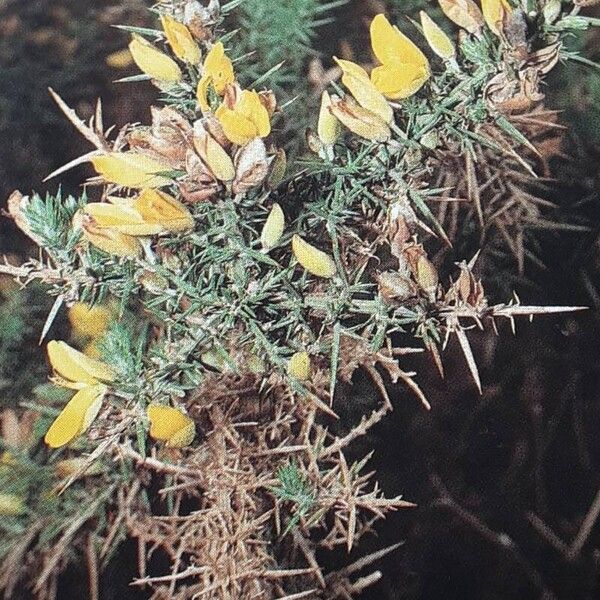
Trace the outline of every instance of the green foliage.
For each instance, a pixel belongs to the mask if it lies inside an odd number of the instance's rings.
[[[310,483],[304,478],[294,461],[280,467],[277,473],[277,477],[280,484],[271,490],[279,500],[291,503],[294,507],[294,514],[287,525],[283,535],[285,535],[295,527],[296,527],[301,519],[307,516],[316,503],[316,493],[311,487]]]
[[[63,260],[74,248],[80,237],[80,232],[72,227],[72,220],[77,210],[88,202],[85,194],[77,199],[72,196],[64,198],[60,188],[55,195],[47,193],[43,199],[39,194],[34,194],[28,203],[24,211],[32,232],[52,254],[59,254]]]

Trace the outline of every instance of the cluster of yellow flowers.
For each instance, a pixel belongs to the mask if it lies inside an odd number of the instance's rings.
[[[339,137],[342,125],[361,137],[371,141],[386,142],[391,136],[391,126],[393,122],[393,108],[389,101],[398,101],[406,99],[418,92],[431,76],[428,59],[419,48],[383,15],[379,14],[372,21],[370,31],[372,51],[380,65],[373,68],[370,74],[361,66],[351,61],[334,58],[342,71],[342,83],[350,93],[343,98],[323,92],[317,128],[318,139],[326,147],[333,145]],[[507,0],[482,0],[483,13],[472,0],[439,0],[442,10],[454,22],[474,35],[480,35],[484,21],[493,33],[502,37],[502,26],[511,9]],[[422,10],[420,16],[423,35],[434,53],[448,64],[455,66],[456,49],[452,41],[434,21]]]
[[[48,357],[54,372],[53,382],[61,386],[77,390],[53,422],[45,435],[45,443],[52,448],[62,447],[74,441],[88,429],[98,415],[110,384],[114,383],[116,375],[113,369],[105,363],[87,356],[61,341],[50,341],[47,346]],[[147,416],[150,423],[150,436],[157,440],[165,441],[168,447],[182,447],[190,444],[195,435],[195,426],[193,420],[176,408],[151,404],[147,410]]]

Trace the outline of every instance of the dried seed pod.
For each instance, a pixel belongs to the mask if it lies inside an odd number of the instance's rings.
[[[417,290],[414,283],[408,278],[396,272],[389,271],[381,273],[377,276],[377,280],[379,287],[379,292],[387,303],[398,302],[402,302],[417,295]]]
[[[43,244],[42,240],[33,233],[24,212],[29,203],[29,197],[23,195],[19,190],[14,190],[7,200],[7,208],[10,216],[20,230],[38,245],[42,246]]]
[[[194,133],[193,144],[196,151],[205,164],[210,170],[215,179],[224,182],[232,181],[235,177],[236,173],[233,161],[227,152],[207,130],[202,119],[194,123]]]
[[[266,146],[261,138],[257,137],[238,150],[235,159],[235,177],[232,187],[233,194],[239,194],[244,193],[262,184],[268,174],[269,168],[269,164],[267,159]]]

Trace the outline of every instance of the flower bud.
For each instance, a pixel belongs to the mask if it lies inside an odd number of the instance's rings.
[[[325,278],[332,278],[336,273],[336,267],[332,258],[327,254],[316,248],[304,240],[299,235],[294,235],[292,239],[292,248],[294,255],[302,267],[314,275]]]
[[[284,231],[285,223],[285,219],[283,211],[278,203],[274,203],[261,232],[261,243],[264,250],[268,250],[274,247],[279,241]]]
[[[182,76],[182,72],[177,64],[174,60],[164,53],[155,48],[152,44],[137,34],[133,34],[133,39],[129,45],[129,49],[134,60],[137,65],[144,73],[152,78],[161,82],[171,83],[175,83],[181,80]]]
[[[340,121],[331,113],[331,97],[327,91],[323,91],[317,128],[317,133],[320,140],[324,145],[333,145],[337,140],[341,132]]]
[[[420,11],[421,24],[423,29],[423,33],[430,47],[438,56],[444,60],[449,60],[455,57],[456,51],[454,45],[448,36],[444,32],[429,16],[425,11]]]
[[[290,376],[301,381],[309,380],[311,367],[311,362],[309,354],[305,351],[300,351],[293,354],[288,363],[288,372]]]
[[[195,425],[194,421],[180,410],[172,407],[156,404],[150,404],[147,409],[147,414],[150,424],[150,429],[149,434],[153,439],[166,442],[166,446],[179,448],[187,446],[191,444],[195,436]]]

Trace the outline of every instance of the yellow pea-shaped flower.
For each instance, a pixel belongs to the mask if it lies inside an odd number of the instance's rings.
[[[69,401],[51,425],[44,439],[47,445],[53,448],[61,447],[71,442],[87,430],[95,419],[102,405],[103,399],[107,391],[107,386],[100,384],[95,385],[89,385],[79,390]]]
[[[152,438],[159,441],[166,441],[166,446],[173,447],[184,447],[190,445],[195,436],[195,425],[193,420],[178,409],[172,407],[156,404],[150,404],[147,409],[147,414],[150,424],[150,429],[149,433]]]
[[[47,344],[47,351],[50,363],[54,371],[63,381],[69,387],[82,387],[86,385],[92,385],[101,382],[112,382],[115,378],[115,373],[108,365],[101,361],[93,359],[78,351],[62,341],[52,341]]]
[[[188,230],[194,228],[194,220],[192,215],[186,206],[170,195],[159,190],[149,188],[144,190],[133,200],[133,208],[141,215],[144,222],[148,224],[154,224],[161,227],[165,231],[175,233]]]
[[[283,211],[278,203],[274,203],[261,232],[261,243],[264,250],[269,250],[277,244],[283,234],[285,225],[285,217]]]
[[[68,318],[73,332],[76,336],[97,338],[101,336],[105,333],[112,318],[112,312],[107,306],[101,305],[95,305],[91,306],[82,302],[77,302],[68,309]]]
[[[199,47],[192,36],[188,28],[182,23],[178,21],[171,16],[166,14],[161,16],[162,27],[168,42],[174,53],[180,60],[195,65],[199,64],[201,59],[201,52]]]
[[[455,57],[456,51],[454,45],[450,39],[445,33],[429,16],[425,11],[420,11],[420,18],[424,36],[432,50],[441,58],[444,60],[449,60]]]
[[[314,275],[325,278],[330,278],[334,276],[336,272],[335,264],[333,260],[329,255],[313,246],[304,240],[299,235],[294,235],[292,239],[292,248],[294,255],[302,267]]]
[[[208,53],[203,64],[203,77],[209,78],[218,94],[222,96],[227,86],[234,83],[235,79],[235,75],[232,60],[226,55],[223,42],[216,42]]]
[[[393,119],[393,110],[382,93],[371,80],[364,69],[351,61],[343,60],[334,57],[334,59],[343,71],[342,81],[343,85],[348,89],[359,105],[377,116],[386,123],[391,123]]]
[[[502,34],[502,29],[505,16],[512,12],[512,8],[506,0],[481,0],[483,16],[487,25],[494,34],[500,37]]]
[[[478,35],[481,31],[484,21],[482,13],[476,3],[472,0],[438,0],[442,10],[447,17],[460,27],[472,34]]]
[[[293,354],[288,363],[288,372],[290,376],[302,381],[309,379],[311,367],[311,362],[309,354],[305,351],[300,351]]]
[[[373,20],[370,27],[372,49],[376,57],[382,64],[371,71],[371,80],[374,86],[382,95],[391,100],[399,100],[408,98],[417,92],[430,77],[429,63],[426,57],[417,46],[396,27],[391,24],[383,14],[379,14]]]
[[[84,238],[91,244],[97,248],[109,254],[124,258],[134,258],[140,255],[143,249],[139,241],[134,237],[120,232],[110,228],[103,228],[98,225],[92,216],[81,211],[77,212],[73,220],[74,227],[81,228]]]
[[[227,138],[234,144],[242,146],[248,143],[256,137],[266,138],[271,132],[270,116],[267,109],[261,101],[260,96],[256,91],[243,90],[239,95],[233,109],[223,103],[214,114],[220,123]]]
[[[145,155],[132,152],[112,152],[93,157],[91,161],[95,169],[107,182],[114,183],[121,186],[135,188],[157,188],[171,184],[171,180],[158,174],[171,171],[170,167],[155,160]]]
[[[148,236],[160,233],[165,230],[161,224],[145,222],[142,216],[138,211],[134,209],[131,203],[127,202],[122,204],[116,205],[109,203],[89,203],[83,209],[84,213],[93,218],[95,226],[101,229],[108,229],[129,236]]]
[[[331,98],[328,92],[324,91],[322,95],[320,110],[317,128],[317,134],[321,142],[325,145],[333,145],[337,140],[341,132],[341,122],[331,113],[331,107],[332,103]]]
[[[134,60],[138,67],[147,75],[153,79],[167,83],[175,83],[182,79],[182,73],[179,67],[175,61],[167,55],[156,48],[149,42],[135,33],[132,40],[129,45],[129,49]]]

